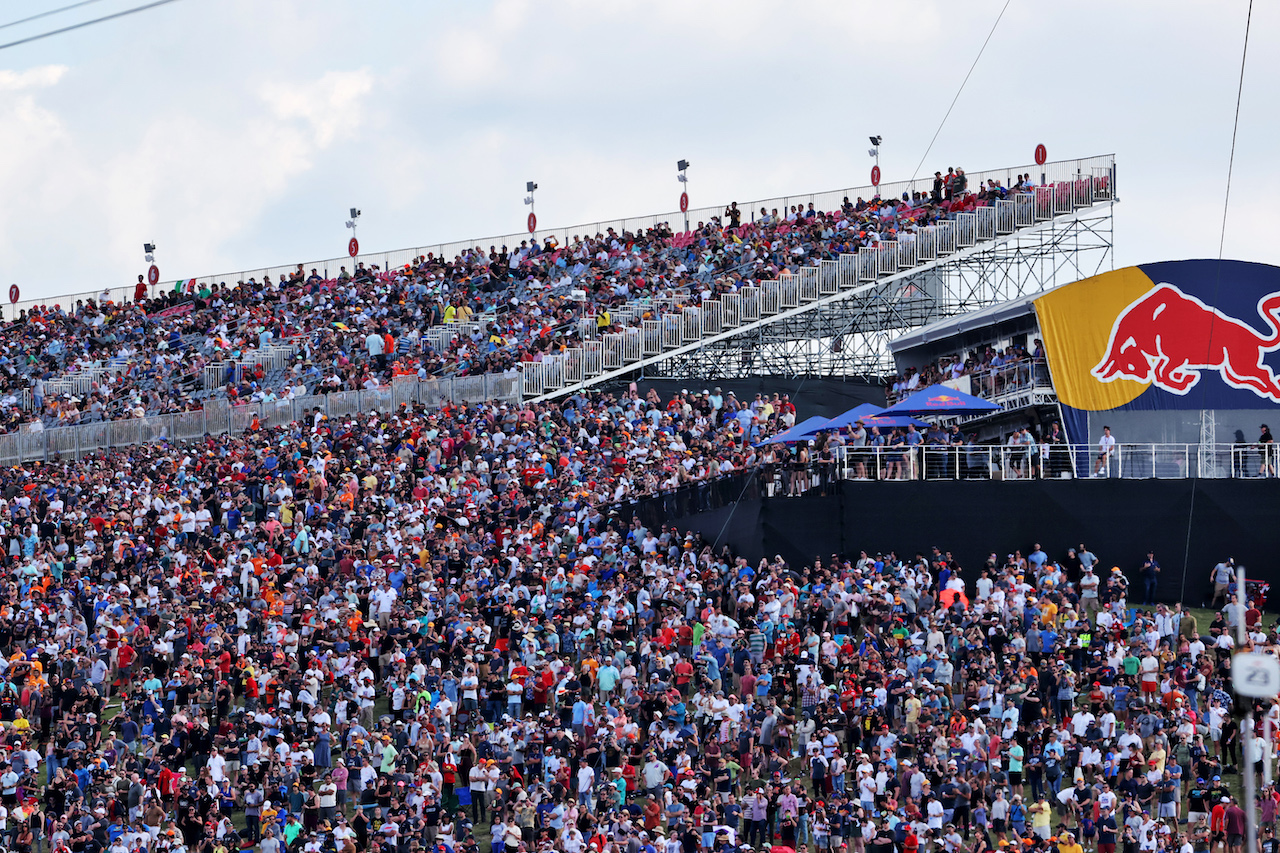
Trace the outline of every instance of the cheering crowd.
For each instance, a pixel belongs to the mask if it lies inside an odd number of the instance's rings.
[[[951,169],[930,192],[904,193],[902,199],[845,200],[839,209],[824,212],[794,204],[789,210],[763,209],[752,219],[733,204],[720,216],[677,235],[665,224],[646,230],[575,236],[562,246],[552,237],[511,246],[476,247],[449,260],[429,254],[395,270],[360,266],[337,271],[297,268],[292,274],[217,285],[186,280],[167,293],[153,294],[141,277],[132,299],[113,299],[109,290],[97,298],[33,307],[0,327],[0,429],[13,429],[37,417],[47,427],[199,409],[210,398],[258,402],[338,390],[364,389],[386,384],[398,372],[426,377],[506,372],[581,343],[581,322],[594,323],[598,332],[621,330],[610,310],[633,300],[648,300],[650,317],[682,308],[884,240],[913,241],[918,228],[1005,197],[1008,191],[994,183],[970,189],[963,171]],[[237,369],[272,344],[294,345],[298,354],[288,367]],[[104,368],[81,394],[60,390],[57,382],[95,367]],[[465,330],[446,345],[424,336],[424,329],[466,323]]]
[[[1247,624],[1250,645],[1273,650],[1277,637],[1250,602],[1238,600],[1230,565],[1213,570],[1225,606],[1205,632],[1180,605],[1131,612],[1127,572],[1081,546],[1051,555],[1039,546],[963,567],[946,551],[821,556],[796,566],[777,558],[754,563],[630,511],[635,499],[760,465],[756,439],[795,422],[789,403],[742,409],[729,398],[680,395],[667,403],[633,394],[534,406],[488,405],[307,421],[184,445],[158,443],[0,472],[7,596],[0,631],[4,760],[0,768],[0,841],[21,853],[260,850],[264,853],[475,852],[651,853],[1003,851],[1241,853],[1244,813],[1231,787],[1265,756],[1244,754],[1228,678],[1237,625]],[[1273,853],[1277,791],[1268,784],[1259,803],[1266,853]]]

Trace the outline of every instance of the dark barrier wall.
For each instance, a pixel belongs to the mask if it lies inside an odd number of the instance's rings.
[[[967,482],[840,482],[827,497],[811,493],[799,498],[761,497],[756,483],[737,477],[707,486],[706,504],[715,508],[701,513],[693,496],[670,496],[648,500],[633,508],[647,524],[674,523],[680,530],[700,532],[705,539],[725,543],[754,563],[764,555],[780,554],[794,565],[809,565],[815,556],[895,550],[901,557],[928,551],[933,546],[952,551],[963,567],[975,573],[990,554],[1028,553],[1037,541],[1052,558],[1061,559],[1068,548],[1084,543],[1099,557],[1105,571],[1118,564],[1136,587],[1140,587],[1139,568],[1150,548],[1163,568],[1157,594],[1161,600],[1199,606],[1205,598],[1211,567],[1230,555],[1249,569],[1249,577],[1279,583],[1280,527],[1275,518],[1280,502],[1280,480],[1199,480]],[[1270,605],[1275,610],[1280,595],[1272,595]],[[735,506],[730,503],[739,493],[745,497]]]

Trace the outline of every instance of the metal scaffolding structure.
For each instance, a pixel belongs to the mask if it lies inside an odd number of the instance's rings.
[[[1051,219],[992,243],[981,243],[917,270],[891,277],[831,299],[818,301],[803,310],[757,323],[735,334],[645,366],[644,375],[688,379],[725,379],[759,375],[880,376],[895,373],[889,342],[914,329],[1114,269],[1112,206],[1110,202]]]
[[[1108,155],[1042,165],[1038,184],[908,232],[897,240],[881,241],[778,274],[777,279],[752,282],[700,302],[684,287],[657,297],[638,298],[611,309],[616,331],[601,333],[591,319],[581,320],[577,345],[521,364],[521,397],[534,400],[550,399],[600,384],[648,375],[697,380],[764,375],[880,376],[894,372],[889,342],[912,330],[1096,274],[1113,267],[1113,206],[1115,202],[1115,157]],[[903,192],[922,191],[926,185],[907,184]],[[827,193],[819,199],[827,210],[833,201]],[[983,185],[985,176],[978,174],[974,186]]]

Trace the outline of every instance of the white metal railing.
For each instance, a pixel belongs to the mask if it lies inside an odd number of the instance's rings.
[[[741,313],[740,317],[742,325],[759,321],[762,315],[762,300],[761,289],[757,286],[742,287],[739,292],[742,297]]]
[[[780,286],[778,281],[762,281],[760,285],[760,315],[765,316],[776,315],[780,310]]]
[[[938,251],[939,255],[947,255],[952,254],[957,250],[956,241],[956,233],[954,221],[943,220],[938,222],[936,227],[938,238]]]
[[[1016,228],[1016,216],[1015,212],[1016,202],[1011,200],[997,200],[994,206],[995,216],[995,227],[997,235],[1003,235],[1012,234]]]
[[[886,437],[886,445],[856,447],[844,445],[835,447],[829,476],[859,480],[991,480],[1070,479],[1259,479],[1276,477],[1280,466],[1280,448],[1273,444],[1120,443],[1105,450],[1097,445],[1048,443],[985,445],[920,444],[912,447],[894,443],[898,438]],[[816,462],[810,466],[815,474],[822,473],[822,463]]]
[[[591,377],[604,372],[604,342],[600,340],[585,341],[582,348],[583,370],[584,376]]]
[[[840,288],[852,288],[858,285],[857,266],[857,254],[843,253],[838,256],[837,261],[839,268]]]
[[[723,325],[727,328],[736,328],[741,324],[742,308],[742,296],[740,292],[723,294],[720,299]]]
[[[878,254],[875,248],[871,246],[866,246],[858,248],[858,279],[860,283],[875,281],[879,274],[878,270],[879,262]]]
[[[894,241],[882,241],[875,246],[877,257],[877,267],[879,275],[892,275],[898,271],[899,261],[898,243]]]
[[[623,340],[623,335],[619,333],[610,333],[603,336],[603,347],[602,360],[603,370],[619,369],[624,365]]]
[[[717,300],[710,300],[702,302],[702,330],[705,335],[715,335],[723,331],[721,302]]]
[[[913,235],[905,235],[907,239],[900,238],[898,245],[898,251],[899,255],[898,264],[899,268],[909,268],[915,266],[917,262],[916,251],[916,242]]]
[[[933,260],[937,260],[938,254],[938,233],[937,228],[921,228],[915,234],[915,258],[923,264]]]
[[[1055,197],[1055,214],[1069,213],[1073,210],[1074,202],[1074,197],[1073,182],[1069,181],[1059,181],[1054,185]]]
[[[997,208],[993,205],[976,208],[976,239],[983,241],[994,239],[997,235],[996,223],[997,217]],[[997,201],[998,205],[1006,202]]]
[[[800,299],[799,276],[793,273],[781,273],[778,278],[779,298],[779,307],[783,310],[799,307]]]
[[[702,311],[696,307],[684,308],[681,316],[680,339],[681,344],[697,342],[703,337],[702,323]]]
[[[628,328],[623,331],[623,351],[624,363],[632,363],[641,359],[642,345],[642,331],[637,328]]]
[[[1056,215],[1056,211],[1054,187],[1050,185],[1035,187],[1034,197],[1035,199],[1034,212],[1035,221],[1048,221]]]
[[[818,290],[820,296],[834,295],[839,292],[840,280],[840,270],[838,260],[821,260],[819,265]]]
[[[642,351],[644,358],[659,355],[663,350],[663,321],[656,319],[645,319],[642,328],[643,342]]]
[[[1032,191],[1014,194],[1015,228],[1030,227],[1037,221],[1036,212],[1036,196]]]
[[[672,314],[665,314],[662,318],[662,345],[663,349],[674,349],[679,347],[682,342],[680,315]]]
[[[416,377],[398,379],[390,385],[363,391],[346,391],[261,403],[230,405],[224,400],[208,400],[202,410],[127,419],[101,421],[44,429],[24,428],[14,433],[0,435],[0,465],[18,465],[31,460],[78,459],[86,454],[111,448],[157,441],[200,440],[203,436],[245,432],[256,420],[261,427],[274,427],[302,420],[317,409],[334,418],[369,412],[391,413],[400,405],[438,406],[446,402],[518,402],[527,389],[521,387],[522,380],[527,382],[532,372],[526,370],[523,374],[509,373],[418,381]]]

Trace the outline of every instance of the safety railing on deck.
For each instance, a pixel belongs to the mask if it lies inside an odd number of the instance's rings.
[[[858,480],[1000,480],[1011,481],[1033,479],[1256,479],[1276,476],[1280,465],[1280,449],[1276,445],[1236,444],[1121,443],[1105,450],[1097,445],[1032,443],[996,445],[945,445],[834,447],[830,462],[813,461],[806,472],[789,472],[812,479],[811,486],[832,478]]]

